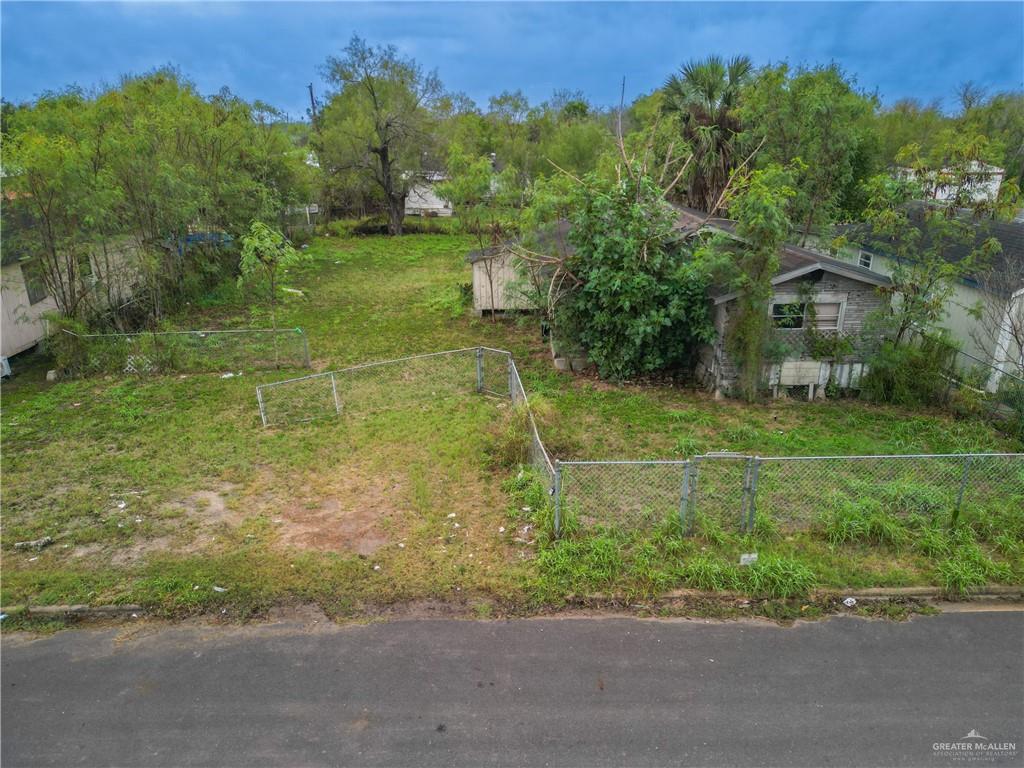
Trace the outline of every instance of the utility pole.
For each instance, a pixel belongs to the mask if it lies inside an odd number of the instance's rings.
[[[311,116],[314,129],[318,129],[318,117],[315,97],[312,83],[307,85],[309,93],[311,106]]]

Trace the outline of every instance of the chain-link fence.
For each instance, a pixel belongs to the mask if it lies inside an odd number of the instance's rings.
[[[825,513],[853,505],[899,515],[944,515],[969,507],[981,510],[1024,510],[1024,454],[966,454],[800,457],[762,457],[725,453],[700,456],[680,461],[555,462],[556,528],[599,526],[633,529],[649,528],[666,523],[678,523],[683,532],[692,533],[698,521],[708,521],[725,531],[751,531],[762,516],[774,529],[785,532],[809,528]]]
[[[782,532],[808,528],[825,513],[847,504],[872,505],[896,514],[944,514],[969,505],[981,509],[1024,509],[1024,454],[963,454],[883,456],[762,457],[724,452],[671,461],[553,461],[541,438],[517,367],[509,352],[479,347],[388,360],[257,386],[257,397],[263,426],[277,426],[347,413],[355,415],[475,394],[504,397],[525,411],[529,442],[525,461],[549,482],[555,505],[555,532],[606,528],[650,530],[663,526],[689,534],[705,522],[726,531],[750,531],[762,517]]]
[[[307,337],[301,328],[289,329],[255,329],[154,332],[149,331],[125,334],[78,334],[65,329],[61,341],[64,346],[63,357],[68,371],[75,375],[92,375],[104,373],[145,375],[173,372],[207,372],[281,368],[308,368],[310,364]]]

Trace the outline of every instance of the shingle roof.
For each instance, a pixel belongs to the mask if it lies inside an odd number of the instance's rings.
[[[780,265],[772,281],[779,282],[819,269],[843,275],[875,285],[890,285],[889,277],[861,266],[827,256],[793,244],[785,244],[779,249]],[[677,206],[679,217],[675,227],[684,232],[695,232],[704,226],[737,238],[735,221],[719,217],[707,218],[705,214],[695,209]],[[722,287],[714,297],[718,303],[731,297],[733,294]]]
[[[1004,221],[980,220],[973,223],[975,234],[973,242],[953,244],[943,250],[943,256],[948,263],[959,263],[989,238],[994,237],[1001,243],[1002,250],[987,268],[995,272],[1004,272],[1008,274],[1024,274],[1024,220]],[[873,239],[870,225],[862,223],[842,225],[836,229],[838,233],[857,243],[866,250],[888,258],[894,258],[898,243],[893,241],[891,246]],[[923,228],[927,205],[919,203],[914,205],[909,212],[909,220],[919,229]],[[981,276],[975,275],[964,280],[969,284],[978,285]]]

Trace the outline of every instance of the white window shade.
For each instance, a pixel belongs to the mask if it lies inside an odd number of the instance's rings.
[[[815,316],[815,327],[820,330],[838,330],[842,305],[840,302],[817,302],[814,304]]]

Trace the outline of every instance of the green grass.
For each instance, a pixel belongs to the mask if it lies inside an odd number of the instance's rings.
[[[1021,583],[1024,522],[967,507],[960,523],[977,533],[973,551],[930,528],[912,528],[874,511],[837,538],[824,522],[800,533],[780,533],[770,516],[762,516],[754,533],[746,537],[711,519],[700,521],[696,536],[684,538],[670,520],[658,530],[642,532],[568,525],[565,540],[551,540],[552,511],[546,491],[508,466],[516,454],[502,414],[514,411],[493,398],[449,398],[393,411],[357,413],[282,429],[261,428],[254,393],[255,384],[296,375],[297,371],[250,372],[224,380],[216,373],[127,378],[109,376],[47,384],[42,364],[3,386],[3,604],[138,603],[167,616],[223,609],[236,616],[256,615],[281,602],[313,600],[334,616],[360,615],[395,601],[444,600],[501,610],[529,611],[595,592],[653,596],[674,588],[735,589],[766,597],[790,597],[816,587],[857,587],[936,583],[955,591],[972,588],[979,567],[987,579]],[[545,440],[559,458],[668,458],[727,448],[771,455],[1008,450],[1014,447],[983,423],[855,402],[742,405],[667,386],[611,385],[555,372],[535,319],[474,319],[463,304],[470,271],[463,259],[473,239],[444,233],[400,237],[320,238],[311,245],[312,262],[285,273],[283,283],[303,294],[284,293],[277,325],[306,329],[315,369],[481,344],[512,351],[543,422]],[[173,323],[180,327],[262,327],[270,324],[267,306],[249,304],[232,283],[226,283]],[[13,543],[48,535],[56,542],[39,553],[15,551]],[[758,551],[758,566],[740,568],[740,553]],[[906,492],[918,506],[929,504],[925,495]]]

